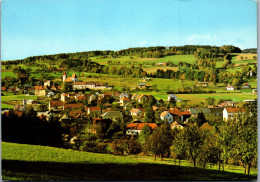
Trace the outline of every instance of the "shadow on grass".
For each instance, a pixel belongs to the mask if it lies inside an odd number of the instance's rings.
[[[12,160],[2,160],[2,170],[3,180],[17,179],[18,180],[75,180],[79,181],[88,180],[118,180],[122,181],[127,180],[197,180],[247,180],[256,180],[256,176],[248,176],[241,174],[226,172],[221,172],[214,170],[207,170],[199,168],[177,166],[161,164],[148,164],[144,163],[136,164],[101,164],[79,163],[68,163],[46,162],[32,162]]]

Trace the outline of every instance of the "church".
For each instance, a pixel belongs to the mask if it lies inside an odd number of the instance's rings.
[[[63,75],[63,82],[78,82],[78,79],[75,73],[72,74],[72,77],[67,77],[66,72],[64,72]]]

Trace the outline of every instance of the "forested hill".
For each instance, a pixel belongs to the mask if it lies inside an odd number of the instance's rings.
[[[13,64],[34,63],[40,61],[40,62],[44,60],[50,63],[50,65],[52,61],[59,61],[61,64],[61,66],[65,66],[66,62],[62,63],[62,61],[67,60],[72,60],[69,62],[74,62],[78,61],[82,62],[81,65],[82,66],[85,64],[94,64],[88,59],[91,57],[95,57],[104,58],[111,57],[115,58],[119,56],[136,56],[142,58],[156,58],[163,57],[169,55],[191,55],[195,54],[198,49],[204,49],[212,53],[217,56],[222,54],[222,56],[228,53],[240,53],[242,52],[240,48],[230,45],[221,46],[221,47],[206,45],[186,45],[184,46],[171,46],[167,47],[163,46],[151,47],[142,47],[130,48],[117,51],[113,51],[109,50],[102,51],[98,50],[94,51],[79,52],[73,53],[63,53],[52,55],[48,55],[34,56],[23,59],[17,60],[12,60],[12,63],[6,61],[2,61],[2,65],[9,64]]]
[[[244,53],[255,53],[256,55],[257,51],[257,48],[251,48],[249,49],[245,49],[241,51]]]

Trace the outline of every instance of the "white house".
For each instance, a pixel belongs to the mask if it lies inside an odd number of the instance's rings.
[[[136,108],[132,108],[130,111],[131,115],[134,116],[132,115],[136,116],[141,114],[143,112],[141,110]]]
[[[139,135],[141,133],[144,126],[147,126],[152,130],[156,129],[158,127],[156,123],[131,123],[127,125],[126,135]]]
[[[48,87],[46,86],[50,87],[51,85],[51,80],[48,80],[44,82],[44,87]]]
[[[244,114],[244,109],[242,108],[237,108],[239,107],[233,108],[228,107],[224,109],[223,112],[223,119],[226,123],[230,118],[232,120],[233,119],[239,115],[240,114]]]
[[[174,118],[173,117],[170,113],[171,112],[165,111],[161,113],[160,117],[162,120],[166,120],[167,121],[171,124],[172,123]]]
[[[171,95],[168,95],[168,101],[169,101],[173,98],[174,98],[176,102],[177,100],[177,96],[173,94],[169,94]]]
[[[226,89],[229,90],[234,90],[234,87],[231,85],[227,85]]]

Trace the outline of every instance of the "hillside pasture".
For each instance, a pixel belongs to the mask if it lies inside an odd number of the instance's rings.
[[[5,70],[1,69],[1,78],[3,78],[7,76],[14,77],[18,77],[10,70]]]
[[[177,71],[180,69],[177,67],[165,67],[160,66],[156,67],[144,68],[142,69],[148,73],[155,73],[158,69],[165,70],[163,71],[170,70]]]
[[[129,180],[209,180],[251,180],[256,179],[257,169],[252,169],[252,175],[248,176],[239,173],[243,173],[243,168],[240,166],[226,166],[224,170],[231,171],[234,173],[217,171],[216,166],[209,169],[206,169],[190,167],[190,163],[181,160],[181,166],[175,166],[173,160],[167,158],[163,161],[154,161],[153,156],[142,156],[132,155],[120,156],[109,154],[102,154],[79,151],[75,151],[70,149],[65,149],[42,146],[2,142],[2,180],[57,180],[59,181],[70,180],[68,181],[77,180],[83,181],[88,180],[118,180],[122,181]]]
[[[253,60],[255,55],[256,58],[257,56],[257,54],[245,53],[241,54],[239,54],[236,56],[236,60],[239,61],[243,60],[241,58],[242,55],[244,61],[251,60]],[[247,60],[244,59],[247,57]]]

